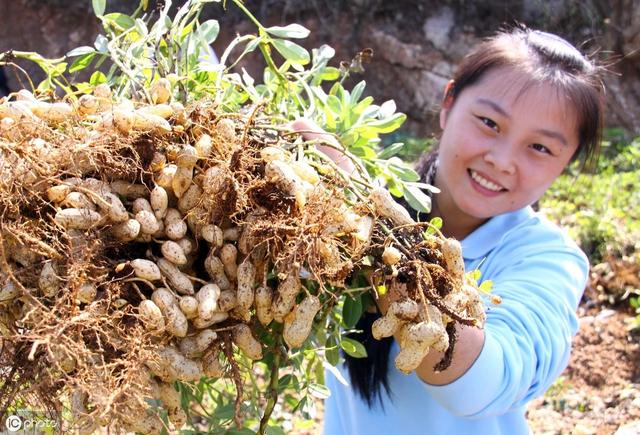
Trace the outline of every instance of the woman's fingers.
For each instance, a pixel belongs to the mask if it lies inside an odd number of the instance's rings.
[[[305,119],[299,119],[290,123],[291,129],[295,131],[300,132],[305,140],[318,140],[323,142],[327,145],[319,144],[315,147],[330,158],[342,169],[351,175],[355,171],[355,167],[351,159],[344,154],[344,148],[334,136],[326,132],[311,120]]]

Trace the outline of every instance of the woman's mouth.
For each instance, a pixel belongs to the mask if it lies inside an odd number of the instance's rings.
[[[474,187],[478,187],[482,188],[481,193],[487,193],[489,192],[494,193],[498,193],[505,192],[508,190],[495,182],[489,180],[481,175],[477,172],[471,169],[468,169],[468,172],[473,182]]]

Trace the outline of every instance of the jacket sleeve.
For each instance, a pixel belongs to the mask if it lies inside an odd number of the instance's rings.
[[[565,368],[568,362],[572,339],[578,328],[576,310],[586,283],[589,266],[586,257],[577,247],[562,243],[547,243],[543,246],[529,245],[524,248],[501,252],[500,261],[493,261],[492,266],[483,273],[483,278],[493,280],[493,292],[503,298],[500,305],[489,305],[485,330],[485,343],[480,355],[469,370],[461,377],[449,384],[442,386],[424,385],[433,398],[454,414],[462,417],[479,418],[503,414],[544,393]]]

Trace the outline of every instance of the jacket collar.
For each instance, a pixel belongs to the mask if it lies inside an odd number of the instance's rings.
[[[486,257],[488,253],[496,247],[507,233],[520,224],[534,216],[535,213],[530,205],[521,209],[495,216],[479,227],[461,241],[464,260],[475,260],[481,258]]]

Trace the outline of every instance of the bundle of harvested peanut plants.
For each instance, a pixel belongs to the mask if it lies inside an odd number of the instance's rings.
[[[409,217],[385,189],[375,186],[356,158],[357,172],[349,176],[315,147],[282,125],[283,114],[275,114],[265,102],[248,102],[230,110],[224,99],[202,97],[178,103],[178,88],[166,78],[154,78],[144,90],[147,100],[116,95],[107,83],[88,87],[82,94],[56,98],[44,92],[18,91],[0,103],[0,298],[1,366],[5,377],[0,389],[0,405],[4,415],[17,398],[59,411],[64,404],[72,410],[69,424],[87,434],[104,425],[144,433],[179,430],[186,422],[190,404],[183,405],[176,385],[192,385],[202,381],[234,386],[235,425],[245,425],[242,408],[249,389],[265,407],[256,430],[264,434],[277,398],[278,373],[302,346],[322,355],[329,350],[326,331],[335,333],[336,313],[356,275],[368,277],[365,292],[377,299],[379,289],[393,290],[399,297],[373,326],[374,338],[397,336],[401,347],[395,366],[405,372],[413,371],[431,348],[445,352],[439,368],[446,368],[455,342],[455,324],[481,325],[485,310],[477,288],[466,278],[459,244]],[[261,385],[246,382],[259,361],[264,362]]]

